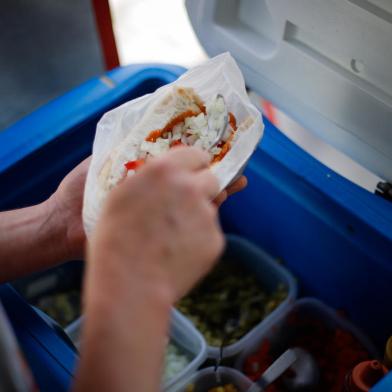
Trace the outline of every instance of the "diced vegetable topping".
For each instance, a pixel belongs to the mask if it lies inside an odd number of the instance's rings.
[[[287,289],[283,284],[278,286],[272,292],[263,287],[256,277],[236,264],[229,262],[222,262],[189,294],[179,301],[177,308],[191,320],[204,336],[209,345],[218,347],[222,344],[227,345],[232,344],[239,340],[283,302],[287,296]],[[225,325],[229,319],[235,319],[237,326],[230,334],[225,334]]]
[[[170,380],[181,372],[190,362],[190,358],[188,354],[182,349],[171,341],[166,348],[165,358],[165,362],[164,375],[163,377],[165,382]]]
[[[128,170],[136,170],[141,167],[144,163],[144,160],[140,159],[139,160],[129,161],[124,164],[125,168]]]
[[[161,129],[157,129],[150,131],[146,138],[140,143],[140,149],[137,160],[130,161],[124,164],[127,171],[136,170],[150,157],[157,156],[176,146],[195,146],[210,152],[211,156],[211,164],[221,161],[229,151],[234,140],[237,129],[236,119],[233,113],[229,112],[228,125],[221,141],[215,146],[211,148],[217,136],[217,130],[208,128],[208,115],[212,118],[221,119],[219,115],[225,109],[223,99],[218,99],[212,102],[206,107],[203,105],[199,105],[200,113],[193,110],[188,110],[175,116]]]

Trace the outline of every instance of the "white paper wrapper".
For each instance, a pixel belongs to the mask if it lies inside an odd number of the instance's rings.
[[[224,96],[228,110],[232,112],[237,119],[238,131],[231,148],[222,161],[213,165],[211,169],[218,179],[221,191],[242,172],[248,160],[262,137],[264,128],[260,111],[250,102],[246,92],[243,76],[235,61],[228,52],[213,58],[200,65],[189,70],[173,83],[163,86],[154,92],[128,102],[106,113],[98,123],[94,142],[92,159],[87,177],[84,196],[83,219],[85,230],[88,236],[93,230],[108,192],[102,184],[102,169],[115,149],[119,147],[126,137],[131,138],[136,146],[151,130],[163,127],[162,119],[152,113],[154,109],[172,89],[174,85],[180,87],[192,87],[205,103],[219,92]]]

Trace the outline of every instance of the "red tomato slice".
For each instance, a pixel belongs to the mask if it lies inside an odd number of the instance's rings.
[[[144,160],[142,159],[139,160],[129,161],[124,164],[125,168],[128,170],[136,170],[141,167],[144,163]]]

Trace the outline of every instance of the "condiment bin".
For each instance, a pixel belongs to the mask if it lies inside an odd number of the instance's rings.
[[[262,144],[256,150],[245,172],[249,180],[247,189],[229,199],[221,209],[220,217],[224,231],[243,235],[270,252],[283,258],[287,267],[300,279],[302,291],[320,298],[335,307],[341,308],[381,346],[390,331],[392,313],[379,301],[374,301],[374,296],[363,296],[364,290],[374,290],[380,298],[389,299],[392,273],[386,262],[392,251],[392,241],[389,228],[392,224],[392,204],[359,188],[327,168],[296,146],[265,119],[265,133]],[[107,73],[118,84],[118,88],[110,88],[99,79],[93,80],[35,112],[8,130],[0,133],[1,148],[0,181],[12,191],[2,194],[0,200],[0,209],[16,208],[37,203],[49,197],[65,174],[90,152],[96,123],[102,113],[123,101],[151,91],[163,84],[172,81],[181,74],[183,68],[168,66],[130,66]],[[77,361],[74,349],[33,310],[24,299],[7,284],[0,289],[1,299],[39,385],[42,391],[68,391],[73,379]],[[388,376],[373,391],[384,392],[391,386],[392,378]],[[59,147],[73,152],[63,160],[55,160]],[[36,140],[34,144],[26,142],[26,137]],[[49,160],[57,163],[49,166],[43,164]],[[16,182],[24,185],[13,189]],[[350,231],[341,229],[350,225]]]
[[[81,336],[81,330],[83,323],[84,316],[82,316],[77,319],[64,328],[64,331],[70,339],[77,350],[80,350]]]
[[[307,128],[345,152],[378,174],[385,181],[391,181],[390,160],[391,145],[390,128],[392,121],[390,71],[391,18],[388,2],[352,1],[346,2],[264,1],[186,0],[190,21],[209,56],[229,50],[244,74],[248,87],[272,102]],[[391,333],[392,321],[391,303],[392,203],[368,190],[361,188],[324,165],[290,140],[265,118],[265,134],[244,172],[250,182],[246,190],[228,199],[219,211],[224,232],[244,236],[271,254],[284,260],[286,266],[299,280],[302,294],[317,297],[334,308],[343,309],[351,320],[368,334],[381,350]],[[63,177],[78,163],[90,154],[96,125],[103,113],[129,100],[154,91],[159,87],[178,78],[185,69],[177,66],[152,64],[121,67],[91,80],[44,106],[0,134],[0,210],[6,210],[39,203],[51,195]],[[56,331],[48,325],[9,284],[0,287],[0,297],[41,391],[69,391],[77,363],[75,351]],[[371,392],[388,392],[392,390],[392,373],[387,375]]]
[[[226,235],[226,249],[219,263],[231,263],[250,273],[255,276],[262,290],[270,294],[277,290],[279,286],[284,286],[287,291],[287,296],[280,304],[255,326],[236,342],[223,347],[223,351],[218,347],[208,345],[207,350],[208,357],[212,359],[225,358],[231,358],[239,354],[248,343],[253,341],[254,337],[264,333],[268,327],[296,299],[297,293],[297,285],[293,276],[282,266],[274,259],[264,251],[242,237],[234,235]],[[210,310],[206,310],[206,317],[211,316],[207,314]],[[223,333],[224,325],[222,325],[222,335]]]
[[[193,374],[205,360],[207,355],[206,349],[207,351],[206,343],[203,337],[191,323],[179,312],[177,310],[173,309],[171,317],[170,338],[170,342],[173,342],[189,356],[189,363],[175,376],[171,379],[163,383],[163,390],[168,390]],[[83,321],[83,316],[68,326],[65,331],[77,349],[79,349],[81,343],[80,334]]]
[[[362,347],[365,351],[362,358],[356,357],[351,359],[352,363],[347,369],[339,369],[343,372],[339,375],[334,371],[333,374],[334,382],[339,376],[344,380],[345,376],[355,365],[363,360],[379,358],[379,354],[375,347],[363,333],[349,321],[338,315],[336,311],[315,298],[302,298],[294,303],[291,307],[287,308],[270,324],[268,328],[254,335],[252,341],[248,341],[248,344],[238,358],[235,364],[235,368],[242,372],[247,373],[244,367],[246,363],[246,359],[249,358],[249,362],[248,366],[253,365],[253,360],[258,361],[258,354],[263,361],[260,371],[264,371],[266,365],[270,365],[274,360],[286,350],[293,347],[288,342],[293,339],[295,341],[305,339],[307,343],[312,333],[317,333],[316,328],[320,325],[328,331],[340,331],[336,341],[337,342],[349,344],[343,338],[342,333],[347,333],[352,336],[355,346]],[[333,352],[334,347],[326,342],[320,341],[324,336],[319,336],[320,340],[315,343],[325,348],[330,353],[335,354],[333,360],[338,362],[338,355],[345,355],[347,358],[351,353],[342,353],[340,346]],[[304,329],[300,337],[296,335],[299,326]],[[252,368],[252,374],[255,374],[255,379],[259,378],[257,375],[258,370]],[[317,355],[310,350],[306,350],[312,355]],[[324,374],[319,377],[323,381]],[[306,328],[307,334],[302,334]],[[325,357],[319,360],[325,361]],[[351,361],[348,357],[347,363]]]
[[[231,368],[221,366],[217,369],[214,367],[209,367],[201,370],[179,383],[167,392],[207,392],[209,389],[217,386],[218,380],[220,384],[233,384],[239,392],[246,392],[252,387],[253,383],[239,371]],[[192,384],[195,389],[188,389]]]
[[[31,305],[44,312],[63,328],[70,324],[73,321],[80,317],[81,313],[81,300],[80,296],[84,266],[83,262],[77,261],[62,264],[61,266],[37,273],[14,282],[14,288],[28,300]]]

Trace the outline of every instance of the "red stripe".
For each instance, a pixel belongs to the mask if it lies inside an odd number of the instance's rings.
[[[111,16],[108,0],[92,0],[92,4],[94,9],[95,19],[98,32],[106,69],[109,70],[119,66],[119,59],[114,35]]]
[[[277,125],[277,119],[275,109],[274,107],[269,101],[263,100],[263,108],[265,112],[266,116],[272,124]]]

